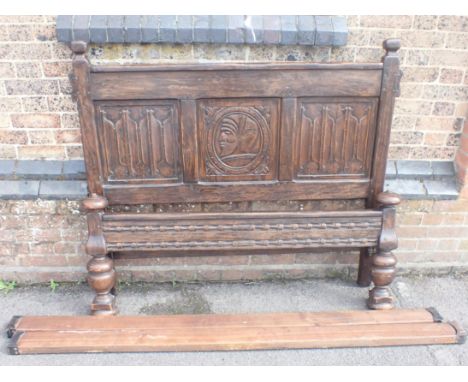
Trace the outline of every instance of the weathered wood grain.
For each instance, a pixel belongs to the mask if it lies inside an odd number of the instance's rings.
[[[203,315],[140,317],[77,317],[59,318],[61,317],[18,319],[9,349],[11,354],[68,353],[87,352],[139,352],[162,351],[195,351],[314,348],[409,345],[453,344],[462,342],[467,334],[456,324],[434,322],[431,314],[426,311],[416,311],[404,312],[399,317],[399,311],[377,315],[373,312],[291,313],[240,315]],[[27,330],[20,331],[20,326]]]
[[[94,100],[117,99],[172,99],[226,98],[249,97],[300,97],[323,96],[350,96],[371,97],[380,95],[381,75],[381,70],[353,70],[349,69],[335,70],[324,69],[306,70],[301,69],[295,70],[274,71],[267,69],[256,70],[242,69],[224,70],[220,65],[219,70],[201,71],[188,70],[184,71],[125,72],[122,68],[121,72],[91,73],[91,96]]]
[[[343,326],[359,324],[364,325],[398,323],[423,323],[440,322],[441,318],[433,308],[426,309],[409,309],[378,311],[345,311],[323,312],[299,312],[232,314],[168,315],[142,316],[114,316],[110,317],[92,316],[17,316],[13,317],[8,327],[8,334],[10,338],[15,332],[50,331],[64,331],[69,330],[86,331],[90,330],[103,331],[152,329],[185,327],[190,325],[194,328],[214,326],[223,327],[247,327],[252,326],[261,327],[284,326]]]

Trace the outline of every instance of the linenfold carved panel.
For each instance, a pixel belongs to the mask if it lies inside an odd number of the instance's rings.
[[[363,177],[369,177],[370,165],[374,140],[376,103],[375,99],[345,101],[341,100],[330,101],[324,100],[303,99],[299,103],[298,131],[296,142],[296,153],[295,174],[296,178],[301,179],[338,176]]]
[[[276,178],[277,170],[277,147],[279,103],[277,99],[244,99],[240,100],[203,100],[198,102],[198,127],[200,167],[200,179],[211,181],[261,180],[271,180]]]
[[[120,103],[97,104],[98,134],[100,142],[104,176],[107,181],[157,180],[159,182],[170,182],[177,181],[180,176],[178,160],[178,115],[177,104],[173,102],[153,103],[137,103],[126,104]]]

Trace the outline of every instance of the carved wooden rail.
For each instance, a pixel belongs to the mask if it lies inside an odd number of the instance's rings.
[[[113,292],[116,276],[110,252],[117,256],[130,252],[136,254],[179,254],[215,252],[224,255],[246,252],[305,251],[315,248],[361,248],[358,284],[367,285],[374,282],[367,305],[373,309],[387,309],[393,306],[388,286],[394,277],[396,260],[391,252],[397,245],[394,229],[395,206],[400,201],[397,195],[382,193],[394,101],[399,92],[399,40],[387,40],[384,44],[386,54],[382,63],[358,64],[263,63],[93,66],[85,59],[86,43],[72,42],[75,95],[78,103],[90,197],[83,202],[88,214],[89,239],[85,249],[92,258],[88,264],[89,282],[96,292],[92,307],[93,314],[113,314],[116,310]],[[107,207],[111,205],[156,203],[309,200],[331,200],[364,200],[366,208],[360,211],[268,212],[167,214],[138,214],[112,213]]]

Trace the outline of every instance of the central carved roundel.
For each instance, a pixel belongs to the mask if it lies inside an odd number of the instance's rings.
[[[212,163],[220,172],[230,174],[237,174],[258,173],[268,152],[269,140],[268,124],[260,112],[252,107],[228,107],[217,112],[214,118],[214,122],[208,132],[207,146],[209,157]]]

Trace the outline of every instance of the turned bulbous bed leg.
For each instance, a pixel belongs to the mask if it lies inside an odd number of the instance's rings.
[[[83,205],[88,212],[87,215],[89,236],[86,246],[86,253],[92,257],[87,265],[88,275],[87,279],[90,286],[95,290],[96,294],[91,305],[91,314],[96,315],[112,315],[117,313],[115,302],[115,297],[112,292],[116,283],[116,274],[113,260],[107,255],[106,245],[101,226],[103,211],[107,204],[107,200],[103,197],[92,193],[90,197],[84,200]]]
[[[116,280],[116,273],[114,269],[113,261],[107,256],[103,257],[95,257],[90,260],[87,265],[88,273],[88,284],[95,290],[96,295],[91,304],[91,311],[93,315],[112,315],[117,313],[115,305],[115,297],[112,293]]]
[[[371,259],[371,275],[374,286],[370,291],[367,304],[370,309],[381,310],[392,309],[394,306],[394,298],[391,293],[390,289],[390,285],[395,277],[397,260],[391,251],[397,248],[398,244],[395,229],[395,215],[396,213],[395,206],[400,203],[400,199],[398,195],[386,192],[377,195],[377,202],[381,205],[382,215],[382,230],[379,239],[379,244],[376,252]]]

